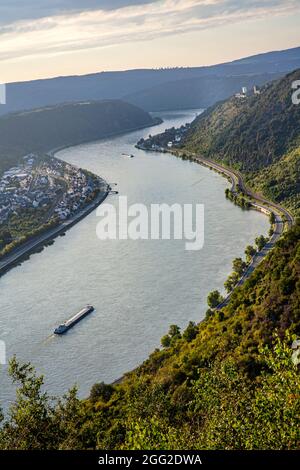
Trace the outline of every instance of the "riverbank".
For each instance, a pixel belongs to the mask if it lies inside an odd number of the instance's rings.
[[[77,214],[52,229],[46,231],[42,234],[32,238],[12,251],[12,252],[0,259],[0,277],[16,265],[28,258],[28,256],[50,242],[55,238],[63,233],[81,220],[103,202],[111,190],[107,189],[103,196],[96,197],[94,201],[89,204]],[[148,128],[162,123],[163,121],[160,117],[155,117],[151,125],[148,124],[127,129],[121,132],[117,132],[109,133],[93,142],[113,137],[117,137],[132,132]],[[75,145],[71,143],[63,146],[48,150],[45,154],[49,157],[54,158],[56,154],[65,149],[73,147]],[[78,145],[86,143],[91,141],[82,140]],[[107,186],[109,188],[108,182],[104,182]]]
[[[256,253],[252,259],[245,272],[232,291],[226,297],[222,303],[216,308],[219,309],[227,305],[235,289],[243,284],[251,275],[255,269],[274,247],[277,242],[286,228],[291,229],[295,222],[293,215],[286,209],[280,205],[266,199],[262,196],[253,192],[246,187],[242,174],[238,171],[211,160],[189,152],[182,152],[178,150],[172,150],[164,148],[160,150],[155,150],[155,152],[164,153],[168,153],[185,160],[200,164],[216,172],[230,181],[232,186],[231,191],[236,194],[240,191],[251,199],[250,208],[258,211],[269,217],[273,211],[275,216],[274,231],[272,235],[262,250]],[[145,151],[151,150],[138,144],[135,147]]]
[[[158,117],[154,117],[152,122],[154,123],[141,126],[130,128],[120,132],[114,132],[105,134],[104,136],[99,139],[93,140],[87,139],[89,140],[83,140],[78,143],[74,144],[74,143],[67,144],[56,148],[48,150],[49,151],[45,152],[47,156],[53,157],[58,153],[63,150],[70,148],[76,145],[76,146],[88,143],[93,143],[107,139],[115,137],[119,137],[126,134],[140,130],[150,128],[163,123],[162,119]]]
[[[288,228],[291,228],[294,224],[294,217],[288,210],[272,201],[268,200],[262,196],[253,192],[247,188],[244,181],[243,176],[239,171],[222,165],[214,161],[201,157],[197,155],[194,155],[192,161],[203,165],[212,169],[220,174],[230,178],[232,182],[232,191],[237,192],[239,190],[251,199],[251,205],[253,209],[258,210],[269,216],[272,210],[276,212],[281,217],[283,221],[287,223]],[[182,157],[181,155],[178,156]]]
[[[39,236],[35,237],[14,250],[14,251],[0,260],[0,277],[15,266],[29,257],[29,255],[37,251],[42,247],[46,246],[50,242],[54,240],[57,236],[62,235],[73,226],[89,214],[105,200],[110,191],[110,186],[106,183],[107,186],[105,191],[101,191],[92,202],[88,204],[81,210],[59,225]]]

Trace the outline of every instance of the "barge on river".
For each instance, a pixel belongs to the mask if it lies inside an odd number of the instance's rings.
[[[89,314],[94,311],[94,307],[91,305],[87,305],[75,315],[65,322],[57,327],[54,331],[55,334],[60,335],[65,333],[77,323]]]

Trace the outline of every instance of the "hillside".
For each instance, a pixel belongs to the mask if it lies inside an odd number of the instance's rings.
[[[81,76],[70,76],[16,83],[7,84],[7,105],[0,105],[0,115],[10,112],[47,106],[65,102],[112,99],[120,99],[131,102],[151,111],[166,109],[179,109],[191,107],[205,107],[214,103],[219,99],[224,99],[248,83],[256,82],[263,83],[277,76],[281,76],[300,67],[300,47],[286,50],[267,53],[241,59],[227,63],[204,67],[153,69],[146,69],[97,73]],[[197,92],[194,104],[191,99],[194,88]],[[210,102],[206,100],[206,93],[212,95]],[[200,90],[203,85],[206,91],[203,95]],[[213,78],[210,85],[209,77]],[[224,79],[224,84],[218,82]]]
[[[125,100],[143,108],[147,110],[165,110],[176,109],[199,108],[206,108],[221,100],[228,98],[242,89],[242,85],[248,87],[249,89],[256,85],[260,86],[266,83],[282,76],[282,73],[266,73],[264,74],[238,75],[226,76],[215,76],[207,75],[202,77],[183,79],[160,84],[155,86],[126,96]]]
[[[242,99],[234,97],[209,109],[195,120],[185,138],[185,146],[188,150],[197,152],[206,157],[221,161],[237,168],[246,174],[249,184],[256,189],[278,202],[283,202],[296,213],[300,210],[299,191],[300,169],[299,151],[300,145],[300,106],[292,104],[292,82],[300,79],[300,69],[262,88],[261,94]]]
[[[236,291],[227,307],[209,314],[198,326],[191,322],[182,334],[176,325],[171,326],[164,349],[155,351],[143,365],[128,375],[120,385],[97,384],[92,388],[90,399],[83,401],[78,400],[74,389],[63,399],[55,403],[45,394],[40,380],[29,365],[20,366],[14,359],[11,364],[11,374],[14,380],[21,384],[17,400],[8,419],[0,429],[0,449],[49,449],[53,448],[68,449],[238,449],[295,449],[299,447],[300,376],[291,360],[292,334],[300,335],[300,225],[299,220],[256,270],[248,281]]]
[[[155,124],[155,120],[146,112],[133,105],[117,100],[110,101],[75,103],[58,105],[53,107],[43,108],[7,115],[0,118],[0,171],[7,167],[12,166],[22,156],[34,152],[45,152],[51,149],[68,145],[75,145],[83,142],[97,140],[109,135],[125,132],[131,129]]]

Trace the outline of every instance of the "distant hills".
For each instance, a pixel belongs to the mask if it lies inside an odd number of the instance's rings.
[[[87,100],[121,99],[151,111],[157,110],[207,107],[219,100],[224,99],[236,92],[243,86],[249,86],[266,83],[300,67],[300,47],[288,50],[257,55],[228,63],[205,67],[158,69],[148,69],[98,73],[81,76],[72,76],[8,84],[7,89],[7,105],[0,105],[0,114],[61,103]]]
[[[199,108],[206,108],[221,100],[229,97],[240,90],[244,86],[249,89],[257,85],[261,86],[267,82],[274,80],[282,76],[282,73],[266,73],[262,74],[223,76],[213,75],[209,75],[202,77],[191,78],[172,81],[160,84],[148,89],[126,96],[125,100],[150,111],[154,109],[158,111],[176,109]]]
[[[186,137],[185,145],[187,149],[198,152],[204,156],[218,160],[242,170],[248,176],[248,183],[268,196],[278,202],[283,202],[295,212],[300,212],[300,106],[292,103],[292,83],[300,78],[300,69],[283,78],[265,86],[261,89],[261,94],[242,98],[233,97],[208,109],[194,121]]]
[[[78,144],[82,142],[96,140],[108,136],[128,131],[136,128],[154,125],[157,121],[150,116],[150,114],[135,106],[118,100],[109,100],[98,102],[82,102],[35,109],[30,111],[9,114],[0,118],[0,171],[14,164],[18,158],[32,152],[45,152],[58,147]]]

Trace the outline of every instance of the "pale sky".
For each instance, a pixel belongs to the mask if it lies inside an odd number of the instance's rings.
[[[0,82],[20,81],[61,75],[82,74],[100,71],[181,66],[198,66],[224,62],[266,51],[277,50],[300,46],[300,0],[27,0],[0,0]]]

